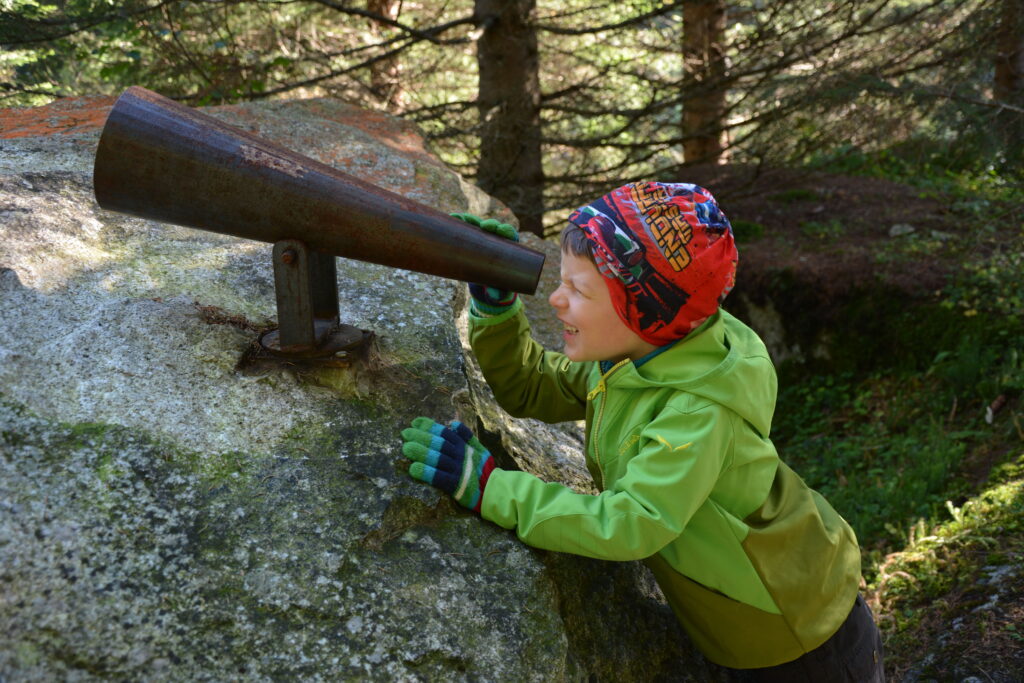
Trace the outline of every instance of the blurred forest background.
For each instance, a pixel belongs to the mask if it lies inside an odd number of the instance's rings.
[[[853,249],[861,235],[850,226],[876,220],[879,203],[940,207],[941,229],[881,226],[881,247],[870,268],[901,270],[912,281],[925,265],[945,267],[944,282],[924,299],[881,305],[893,292],[870,290],[875,299],[851,303],[869,322],[883,310],[909,314],[878,323],[893,332],[854,368],[816,364],[784,382],[772,435],[786,459],[850,519],[862,541],[867,592],[886,632],[892,675],[915,669],[944,681],[954,674],[941,657],[921,669],[922,643],[946,643],[950,661],[977,661],[1018,681],[1024,673],[1024,413],[1024,0],[613,0],[437,0],[0,0],[0,106],[36,106],[64,96],[114,94],[138,84],[194,106],[279,98],[334,97],[414,121],[442,160],[514,210],[522,228],[545,237],[556,233],[569,210],[631,179],[692,181],[697,168],[739,169],[747,179],[785,168],[784,178],[870,178],[884,193],[869,202],[863,185],[780,186],[760,195],[758,207],[775,206],[791,224],[787,235],[811,261]],[[1014,583],[1000,594],[1012,610],[974,611],[992,566],[1016,567]],[[774,228],[727,209],[740,241],[770,237]],[[798,216],[798,209],[844,193],[853,197],[844,214]],[[941,640],[956,618],[960,636]]]
[[[714,0],[619,0],[615,1],[457,0],[412,3],[401,0],[2,0],[0,102],[8,106],[38,104],[65,95],[112,94],[138,84],[194,106],[279,97],[333,96],[418,122],[443,160],[513,208],[524,228],[541,235],[576,206],[627,180],[686,178],[683,166],[702,162],[765,165],[839,164],[886,167],[891,171],[1017,178],[1024,163],[1024,7],[1019,0],[797,0],[785,2]]]

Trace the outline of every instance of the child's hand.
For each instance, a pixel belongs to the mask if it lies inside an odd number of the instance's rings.
[[[410,475],[443,490],[451,495],[462,505],[479,513],[485,487],[491,473],[495,468],[494,459],[467,427],[455,420],[447,427],[426,417],[418,417],[412,423],[412,427],[402,431],[404,455],[413,461],[409,469]]]
[[[517,300],[517,293],[472,283],[468,286],[473,300],[473,312],[479,317],[493,317],[506,311]],[[515,242],[519,242],[518,232],[514,226],[494,219],[484,219],[468,213],[452,213],[452,217],[456,218],[485,231]]]

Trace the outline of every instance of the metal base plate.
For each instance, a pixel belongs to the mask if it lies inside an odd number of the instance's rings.
[[[269,330],[260,336],[258,342],[261,356],[312,365],[320,365],[332,367],[346,367],[355,359],[373,337],[373,332],[346,325],[340,325],[317,320],[317,344],[313,347],[291,347],[281,348],[277,329]]]

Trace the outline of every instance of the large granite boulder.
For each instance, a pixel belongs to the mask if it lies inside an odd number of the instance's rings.
[[[533,421],[512,421],[495,405],[464,345],[465,293],[459,282],[340,259],[339,290],[343,322],[375,332],[375,351],[350,368],[314,369],[240,362],[259,332],[274,322],[275,304],[269,245],[105,212],[94,203],[91,184],[92,158],[110,98],[65,100],[38,109],[0,110],[0,634],[0,681],[112,678],[122,680],[706,680],[709,668],[687,643],[644,568],[537,551],[408,477],[398,432],[419,414],[473,424],[507,467],[520,467],[588,489],[581,462],[579,425],[549,427]],[[441,210],[511,217],[507,211],[427,153],[416,130],[398,121],[336,102],[315,100],[213,108],[221,119]],[[543,334],[546,291],[527,302]],[[527,241],[550,252],[548,268],[557,269],[557,246]]]

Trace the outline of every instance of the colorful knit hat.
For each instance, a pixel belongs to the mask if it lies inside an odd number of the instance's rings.
[[[738,256],[730,223],[708,190],[692,184],[645,182],[628,184],[573,212],[567,220],[582,229],[593,244],[596,264],[608,287],[615,310],[626,325],[648,343],[661,346],[684,337],[713,314],[733,286]]]

